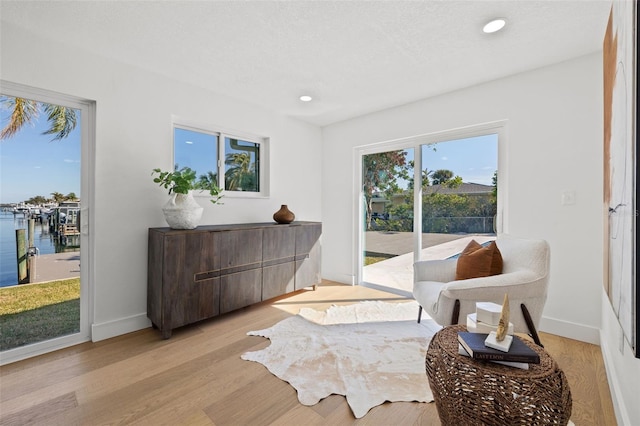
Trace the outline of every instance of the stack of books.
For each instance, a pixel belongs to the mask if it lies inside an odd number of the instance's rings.
[[[486,360],[513,367],[527,369],[531,363],[536,364],[540,363],[539,355],[518,337],[513,335],[513,324],[509,322],[507,333],[508,344],[494,341],[502,307],[493,303],[476,303],[476,313],[469,314],[467,318],[467,332],[458,332],[459,354],[478,360]]]

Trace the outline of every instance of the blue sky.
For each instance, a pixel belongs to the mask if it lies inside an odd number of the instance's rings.
[[[80,169],[81,151],[80,124],[80,111],[77,111],[78,124],[74,130],[68,137],[61,140],[51,141],[53,135],[41,135],[49,127],[46,114],[41,111],[34,125],[27,124],[12,138],[0,141],[0,203],[13,203],[20,202],[38,195],[50,198],[52,192],[59,192],[65,195],[72,192],[81,197],[80,187],[81,179]],[[7,123],[9,112],[4,105],[0,110],[0,125],[3,129]]]
[[[217,136],[211,134],[179,128],[176,128],[174,134],[174,150],[175,162],[180,168],[184,167],[188,167],[196,171],[197,177],[210,171],[217,172]]]
[[[434,145],[435,150],[423,146],[423,168],[430,170],[449,169],[462,178],[463,182],[470,183],[477,183],[487,185],[492,185],[492,176],[497,169],[498,155],[498,139],[497,134],[489,135],[444,142],[440,142]]]
[[[498,137],[497,134],[439,142],[428,145],[422,145],[423,156],[422,163],[423,170],[433,171],[442,169],[451,170],[455,176],[460,176],[465,183],[475,183],[487,185],[492,185],[493,174],[497,170],[498,154]],[[413,149],[407,149],[407,161],[413,160],[414,156]],[[408,188],[408,182],[400,180],[399,185],[403,188]]]

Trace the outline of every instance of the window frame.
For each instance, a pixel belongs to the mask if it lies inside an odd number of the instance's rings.
[[[217,145],[216,150],[218,157],[215,165],[218,179],[218,186],[224,189],[224,196],[227,198],[269,198],[269,146],[270,138],[266,137],[216,126],[205,126],[175,117],[172,119],[172,171],[175,166],[176,158],[176,153],[175,128],[216,136],[217,140]],[[230,190],[225,188],[225,174],[226,170],[225,159],[225,145],[226,138],[235,139],[241,141],[253,143],[258,145],[258,157],[259,165],[258,169],[259,191],[240,191]],[[192,194],[196,197],[208,197],[208,194],[196,191]]]
[[[93,230],[95,219],[95,187],[96,101],[56,92],[46,89],[29,86],[0,79],[1,95],[13,97],[20,97],[41,102],[64,106],[80,110],[81,142],[81,171],[80,180],[81,212],[83,219],[81,229],[81,237],[80,255],[82,259],[82,266],[80,272],[80,305],[79,332],[66,335],[6,350],[1,352],[0,365],[4,365],[80,344],[92,340],[101,340],[96,334],[95,306],[95,234]]]

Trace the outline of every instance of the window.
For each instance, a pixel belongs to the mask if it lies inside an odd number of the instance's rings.
[[[174,165],[176,169],[188,167],[195,171],[199,180],[206,181],[215,181],[220,187],[225,189],[225,196],[258,197],[268,197],[268,189],[266,161],[267,155],[267,138],[235,134],[231,132],[209,130],[175,123],[174,128]]]
[[[260,176],[259,172],[260,158],[260,144],[230,137],[225,137],[225,189],[236,191],[241,191],[260,192]]]

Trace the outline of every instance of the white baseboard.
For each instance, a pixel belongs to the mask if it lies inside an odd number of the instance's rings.
[[[615,370],[615,366],[613,363],[613,358],[609,347],[605,339],[602,339],[601,350],[602,355],[612,400],[617,421],[619,425],[632,425],[624,401],[624,399],[619,381],[616,375],[610,373]]]
[[[584,325],[556,319],[543,316],[540,321],[539,330],[548,333],[576,340],[597,345],[600,345],[600,330],[597,328]]]
[[[94,323],[92,326],[91,340],[95,342],[103,340],[125,334],[147,328],[151,326],[151,321],[147,318],[146,313],[139,314],[102,323]]]
[[[328,274],[323,273],[322,275],[322,279],[348,285],[355,285],[355,279],[353,275],[343,274],[334,274],[326,273]]]

